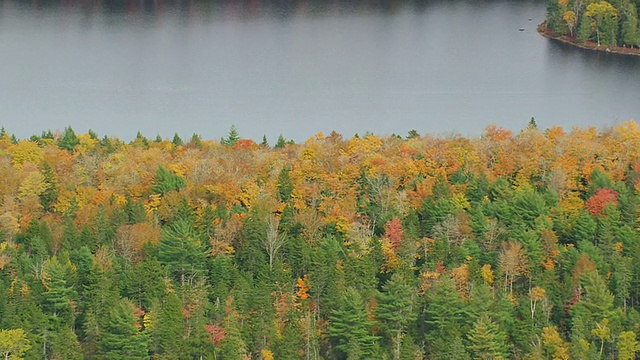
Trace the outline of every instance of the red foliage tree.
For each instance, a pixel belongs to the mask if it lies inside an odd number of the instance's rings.
[[[233,149],[253,150],[257,150],[258,146],[253,140],[249,139],[239,139],[233,147]]]
[[[618,205],[618,193],[610,188],[603,188],[596,191],[585,203],[585,207],[592,215],[596,215],[600,214],[606,205],[611,204]]]
[[[217,325],[213,324],[206,324],[205,327],[206,331],[210,334],[212,342],[217,346],[219,346],[221,342],[225,337],[226,333],[225,329]]]
[[[388,240],[393,248],[397,249],[401,244],[404,232],[401,221],[396,217],[394,217],[385,224],[385,229],[384,238]]]

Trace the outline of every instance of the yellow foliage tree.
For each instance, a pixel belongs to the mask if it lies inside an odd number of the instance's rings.
[[[32,163],[37,165],[43,160],[44,156],[43,150],[39,147],[37,143],[31,141],[23,140],[10,147],[9,152],[11,156],[11,161],[14,166],[19,167],[26,163]]]

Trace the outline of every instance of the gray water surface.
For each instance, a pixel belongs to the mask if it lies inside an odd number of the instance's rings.
[[[148,137],[171,137],[176,131],[186,139],[196,132],[209,139],[226,135],[234,123],[242,136],[260,140],[265,133],[272,144],[280,133],[301,142],[319,131],[328,133],[334,130],[346,136],[369,131],[380,135],[405,134],[413,128],[422,133],[477,135],[490,123],[518,131],[534,116],[539,126],[605,126],[640,117],[640,59],[593,53],[552,42],[536,34],[536,25],[545,19],[545,2],[519,1],[268,1],[100,1],[96,0],[32,1],[0,0],[0,124],[21,138],[70,125],[79,133],[92,129],[100,135],[112,135],[131,140],[138,130]]]

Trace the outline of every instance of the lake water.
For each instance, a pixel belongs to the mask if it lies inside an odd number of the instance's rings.
[[[90,130],[131,140],[139,129],[146,137],[171,137],[175,131],[186,139],[196,132],[209,139],[225,136],[234,123],[242,136],[260,141],[264,133],[273,145],[279,133],[300,142],[319,131],[336,131],[348,137],[369,131],[381,135],[395,133],[404,135],[413,128],[420,133],[478,135],[490,123],[518,131],[534,116],[539,126],[605,126],[640,117],[640,59],[584,51],[552,42],[536,34],[536,25],[544,20],[546,1],[401,1],[397,0],[355,1],[308,0],[304,1],[127,0],[113,1],[86,0],[41,1],[0,0],[0,124],[21,138],[70,125],[78,132]]]

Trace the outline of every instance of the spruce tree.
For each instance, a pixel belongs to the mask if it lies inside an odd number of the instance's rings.
[[[163,166],[159,166],[156,171],[156,178],[151,188],[153,192],[158,194],[163,195],[171,191],[176,191],[186,186],[186,183],[183,177],[179,175],[172,172]]]
[[[393,348],[392,356],[394,360],[399,360],[403,335],[407,330],[411,323],[417,319],[417,315],[415,307],[415,301],[414,297],[415,291],[411,285],[408,278],[400,272],[396,272],[392,276],[390,280],[384,285],[382,293],[380,293],[378,301],[379,305],[376,311],[378,317],[384,330],[390,338]]]
[[[468,338],[471,344],[468,348],[471,352],[474,359],[490,360],[507,359],[506,336],[499,328],[497,324],[486,314],[482,314],[476,321],[468,334]]]
[[[184,219],[178,219],[162,229],[162,235],[158,247],[158,258],[167,268],[170,274],[183,286],[187,281],[196,276],[204,276],[205,249],[202,243],[201,236],[195,229],[192,222]]]
[[[76,135],[72,128],[69,126],[64,129],[64,132],[62,137],[58,142],[58,147],[65,150],[72,151],[73,151],[78,144],[79,144],[79,140]]]
[[[96,359],[115,360],[126,360],[149,359],[148,337],[138,329],[134,315],[134,306],[127,300],[120,300],[109,312],[109,316],[107,324],[100,337],[99,346],[99,352],[96,356]]]
[[[373,322],[369,320],[362,297],[354,288],[349,288],[342,298],[341,304],[338,308],[331,311],[329,330],[330,337],[336,342],[336,348],[349,358],[372,358],[375,344],[379,338],[371,333]]]

